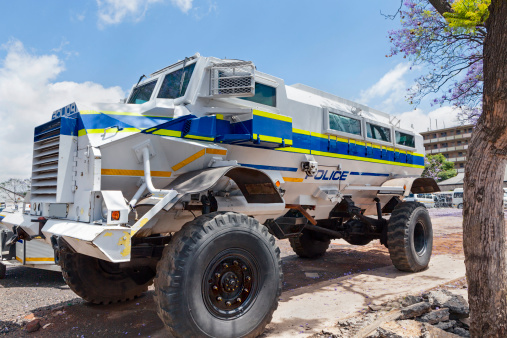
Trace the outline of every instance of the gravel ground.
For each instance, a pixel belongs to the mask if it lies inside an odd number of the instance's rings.
[[[7,267],[7,278],[0,280],[0,334],[15,337],[28,334],[22,329],[26,323],[35,317],[41,318],[41,325],[50,324],[47,328],[29,336],[53,337],[85,336],[124,336],[126,331],[133,335],[149,336],[163,329],[162,324],[156,314],[155,304],[152,299],[153,286],[145,296],[131,302],[109,306],[93,306],[85,303],[70,290],[61,277],[61,273],[20,267]],[[342,240],[334,240],[325,256],[316,260],[300,259],[295,256],[287,240],[277,241],[282,253],[282,264],[284,275],[283,291],[287,291],[344,276],[359,273],[386,266],[391,264],[388,251],[376,240],[363,247],[352,246]],[[462,256],[461,210],[451,209],[430,209],[434,228],[434,254],[450,254]],[[118,314],[128,315],[131,320],[126,322],[124,317]]]

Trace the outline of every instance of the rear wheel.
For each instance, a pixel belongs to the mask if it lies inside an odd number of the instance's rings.
[[[290,244],[293,250],[299,257],[306,258],[316,258],[324,255],[330,244],[330,240],[329,237],[311,230],[303,229],[299,237],[289,238]]]
[[[410,272],[415,272],[423,270],[428,266],[431,257],[433,240],[432,226],[428,211],[423,204],[416,202],[403,202],[396,206],[392,213],[388,226],[387,242],[391,259],[394,265],[398,270]]]
[[[362,246],[367,244],[370,243],[372,239],[360,234],[362,233],[366,233],[365,228],[365,224],[362,222],[358,220],[352,219],[347,222],[346,225],[350,232],[354,233],[353,234],[346,238],[344,238],[349,244]]]
[[[461,203],[459,204],[458,204],[457,208],[459,209],[463,209],[463,204]]]
[[[72,291],[85,300],[95,304],[107,304],[130,300],[140,296],[143,292],[147,291],[148,286],[152,284],[154,273],[148,269],[143,277],[133,279],[132,276],[122,269],[116,264],[85,255],[74,253],[65,253],[60,256],[63,275],[65,281]]]
[[[265,327],[272,320],[272,315],[278,304],[278,298],[281,293],[282,276],[280,252],[268,230],[254,219],[240,214],[230,212],[226,213],[215,212],[201,216],[183,226],[181,230],[175,234],[170,244],[165,248],[162,259],[158,263],[155,284],[155,296],[159,315],[170,332],[177,337],[256,337],[262,333]]]

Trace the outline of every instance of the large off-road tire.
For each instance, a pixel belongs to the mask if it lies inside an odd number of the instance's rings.
[[[326,236],[316,232],[305,229],[304,228],[299,237],[288,238],[293,251],[300,257],[303,258],[316,258],[324,255],[330,244],[330,239]]]
[[[255,337],[261,334],[267,324],[271,321],[273,313],[277,307],[282,285],[282,274],[280,252],[267,228],[254,219],[241,214],[229,212],[215,212],[198,217],[184,225],[181,230],[175,234],[169,245],[165,248],[162,259],[158,263],[155,281],[155,298],[158,308],[158,313],[168,330],[176,337]]]
[[[6,265],[5,265],[1,263],[0,264],[0,279],[4,279],[6,276]]]
[[[403,202],[396,206],[392,213],[388,225],[387,242],[391,259],[394,265],[398,270],[410,272],[415,272],[423,270],[427,268],[431,257],[433,241],[433,237],[432,226],[428,211],[422,203],[414,202]]]
[[[149,281],[144,281],[139,284],[128,274],[116,264],[108,262],[92,257],[75,253],[65,253],[60,256],[63,275],[65,281],[72,291],[85,300],[95,304],[108,304],[131,300],[139,296],[148,289],[148,286],[152,284],[154,278],[147,278]]]
[[[344,238],[349,244],[361,246],[365,245],[371,242],[372,238],[355,234],[348,237],[349,238]],[[358,220],[356,220],[352,219],[347,222],[347,226],[352,232],[357,233],[365,232],[364,226],[365,227],[364,223]]]

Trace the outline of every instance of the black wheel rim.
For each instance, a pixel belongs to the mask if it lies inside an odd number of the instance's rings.
[[[241,249],[228,249],[215,256],[206,269],[202,283],[202,293],[206,307],[210,313],[220,319],[234,319],[239,317],[246,313],[253,303],[257,295],[259,280],[258,266],[254,257],[246,251]]]
[[[426,251],[427,245],[427,233],[425,224],[423,222],[419,221],[420,222],[417,222],[414,228],[414,236],[413,240],[414,246],[415,251],[418,256],[423,256]]]

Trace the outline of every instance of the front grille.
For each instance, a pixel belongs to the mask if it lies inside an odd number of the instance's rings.
[[[211,73],[210,94],[214,96],[244,96],[246,97],[254,95],[255,88],[254,73],[255,69],[252,62],[240,61],[242,62],[226,62],[214,63],[211,69]]]
[[[57,119],[36,128],[35,132],[32,171],[31,198],[39,201],[50,202],[56,202],[57,194],[57,186],[58,168],[60,145],[60,137],[61,119]]]

